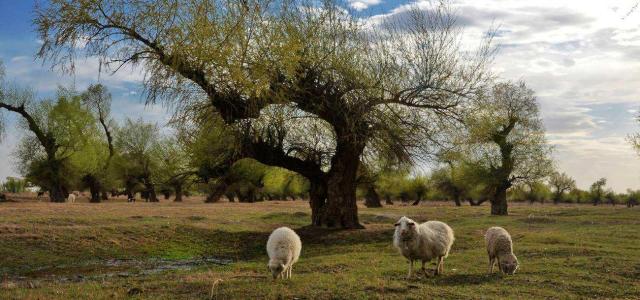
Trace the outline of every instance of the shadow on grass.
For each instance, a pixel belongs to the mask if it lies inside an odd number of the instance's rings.
[[[490,283],[502,280],[503,276],[497,273],[492,274],[455,274],[447,275],[447,274],[433,278],[435,282],[440,285],[455,286],[459,286],[478,285],[483,284]]]

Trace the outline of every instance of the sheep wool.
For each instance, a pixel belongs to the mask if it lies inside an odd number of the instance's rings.
[[[504,228],[498,227],[490,227],[485,234],[485,238],[489,260],[489,273],[493,273],[493,268],[496,262],[498,263],[500,271],[506,274],[513,275],[516,271],[518,267],[518,262],[517,258],[513,253],[513,244],[511,236]]]
[[[267,246],[266,246],[269,259],[268,267],[271,272],[274,279],[281,278],[291,278],[293,264],[298,261],[300,254],[302,245],[299,236],[291,229],[287,227],[280,227],[272,232],[267,242]]]
[[[74,203],[76,199],[76,195],[72,193],[71,193],[68,195],[67,202],[72,203]]]
[[[427,275],[425,264],[435,258],[437,265],[434,274],[436,275],[444,273],[444,260],[448,255],[455,239],[453,230],[445,223],[438,221],[430,221],[419,224],[408,218],[403,216],[395,225],[395,230],[393,244],[399,251],[409,262],[409,267],[408,278],[411,278],[413,270],[413,264],[414,260],[422,260],[422,271]]]

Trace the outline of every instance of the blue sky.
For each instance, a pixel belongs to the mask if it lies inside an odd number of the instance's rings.
[[[461,24],[465,25],[465,43],[473,44],[492,25],[499,25],[500,33],[495,42],[500,49],[492,71],[504,79],[525,80],[537,93],[549,141],[555,146],[554,156],[559,169],[575,177],[580,187],[585,188],[600,177],[608,177],[610,186],[619,192],[629,188],[640,189],[640,159],[625,140],[627,135],[640,129],[634,118],[640,106],[640,10],[627,15],[637,0],[589,1],[567,0],[452,0]],[[114,97],[113,111],[117,119],[140,117],[163,125],[167,119],[166,111],[160,106],[145,107],[141,95],[141,74],[135,70],[126,70],[113,76],[98,74],[97,61],[90,59],[79,62],[74,76],[58,74],[33,57],[40,46],[31,24],[33,1],[23,0],[0,0],[0,57],[7,69],[7,78],[22,85],[30,86],[42,97],[51,97],[59,85],[74,85],[79,90],[98,80],[109,87]],[[409,4],[427,7],[431,1],[347,0],[353,12],[364,18],[383,18],[403,15]],[[10,126],[0,149],[0,179],[15,174],[11,154],[21,134],[14,126]]]

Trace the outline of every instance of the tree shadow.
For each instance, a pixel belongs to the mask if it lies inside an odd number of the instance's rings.
[[[434,278],[435,282],[441,285],[450,286],[473,285],[477,285],[494,282],[502,280],[502,275],[496,273],[491,274],[452,274],[448,275],[446,274]]]

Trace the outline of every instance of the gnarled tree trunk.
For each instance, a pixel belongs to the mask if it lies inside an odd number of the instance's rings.
[[[497,188],[493,198],[491,200],[491,215],[508,215],[507,194],[507,190],[510,186],[504,184]]]
[[[183,192],[183,188],[182,184],[180,184],[176,183],[174,186],[175,193],[175,197],[174,201],[177,202],[182,202]]]
[[[366,206],[370,208],[377,208],[382,207],[382,206],[379,195],[372,184],[367,187],[367,191],[365,197],[365,206]]]
[[[339,227],[347,229],[360,228],[364,228],[359,222],[357,210],[356,194],[357,178],[357,172],[360,161],[360,155],[365,145],[358,145],[348,144],[342,145],[339,143],[331,163],[332,167],[328,175],[327,188],[326,227]]]
[[[310,203],[311,211],[312,226],[322,226],[325,222],[325,214],[327,194],[327,188],[326,183],[321,180],[310,180],[309,199]]]

